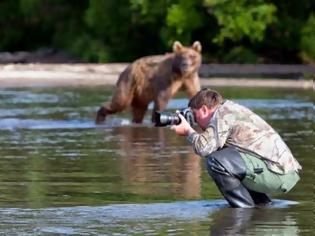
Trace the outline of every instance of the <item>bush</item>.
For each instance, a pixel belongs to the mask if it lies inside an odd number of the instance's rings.
[[[227,63],[257,63],[258,61],[258,57],[254,52],[249,49],[242,46],[238,46],[233,48],[227,53],[227,54],[223,56],[223,61],[225,61]]]
[[[314,15],[311,15],[308,20],[306,24],[303,28],[302,31],[302,35],[300,44],[301,50],[301,56],[303,60],[308,62],[315,63],[315,19]]]

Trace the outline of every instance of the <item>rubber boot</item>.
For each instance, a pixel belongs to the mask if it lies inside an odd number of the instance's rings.
[[[254,201],[254,202],[256,205],[257,206],[265,206],[273,201],[266,195],[266,194],[258,192],[248,189],[247,189],[249,193]]]
[[[232,207],[254,207],[258,204],[263,204],[268,203],[271,201],[268,196],[263,193],[258,193],[247,189],[241,182],[246,174],[246,168],[245,163],[241,157],[238,151],[233,148],[228,147],[215,152],[214,152],[207,157],[207,167],[209,175],[212,177],[220,191],[228,202]]]

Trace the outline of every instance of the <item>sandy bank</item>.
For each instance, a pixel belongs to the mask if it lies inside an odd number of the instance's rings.
[[[0,65],[0,88],[11,87],[25,87],[48,86],[90,86],[111,85],[115,85],[119,74],[127,65],[123,63],[115,63],[113,64],[10,64]],[[220,76],[216,75],[209,77],[211,74],[203,73],[201,76],[201,84],[204,86],[225,86],[258,87],[272,87],[287,88],[310,89],[314,89],[314,84],[312,80],[298,79],[279,79],[275,78],[261,79],[242,77],[241,74],[237,74],[238,79],[225,77],[225,73],[220,73]],[[230,74],[234,71],[229,70],[230,67],[226,66],[226,75]],[[257,67],[257,70],[261,70],[262,67]],[[202,69],[206,71],[207,67]],[[221,70],[225,68],[221,66]]]

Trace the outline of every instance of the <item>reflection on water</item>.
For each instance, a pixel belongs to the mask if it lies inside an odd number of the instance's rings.
[[[192,231],[191,227],[198,221],[205,224],[212,235],[243,235],[248,232],[255,236],[257,231],[264,232],[265,235],[273,234],[288,235],[296,235],[298,229],[294,218],[281,209],[297,203],[291,201],[275,200],[272,206],[262,209],[235,209],[229,208],[227,203],[223,200],[215,200],[213,201],[185,201],[169,203],[133,204],[112,204],[105,206],[92,207],[88,206],[54,208],[36,209],[20,209],[14,208],[0,209],[0,222],[4,222],[11,227],[8,227],[3,224],[2,233],[8,234],[20,232],[31,235],[32,233],[43,234],[50,233],[68,235],[83,235],[87,234],[91,235],[100,234],[112,235],[118,232],[125,234],[158,234],[162,232],[176,234]],[[269,224],[274,224],[274,227],[268,229],[265,226],[266,221]]]
[[[253,210],[228,208],[214,184],[207,175],[203,160],[194,154],[184,138],[177,137],[167,128],[159,128],[151,126],[149,113],[143,125],[131,125],[129,113],[123,113],[110,117],[104,125],[96,126],[94,122],[94,116],[99,104],[111,95],[111,90],[106,88],[66,89],[48,88],[38,89],[12,89],[0,90],[0,231],[6,235],[35,235],[59,234],[64,235],[124,235],[137,234],[154,235],[158,234],[187,235],[193,234],[200,235],[297,235],[297,232],[307,234],[313,226],[312,218],[313,196],[310,190],[314,188],[313,179],[313,169],[315,165],[313,155],[314,135],[312,129],[314,120],[313,113],[312,93],[305,91],[289,91],[283,90],[275,92],[260,89],[254,92],[248,89],[240,90],[219,89],[222,93],[254,110],[266,119],[279,131],[291,148],[294,154],[304,168],[298,185],[288,194],[274,197],[300,202],[292,207],[285,201],[280,201],[272,208]],[[175,98],[169,104],[168,109],[173,110],[187,106],[187,98]],[[283,209],[281,203],[286,203]]]
[[[294,215],[288,214],[287,212],[280,209],[272,209],[268,208],[258,209],[234,208],[224,208],[219,211],[215,212],[212,216],[213,222],[210,227],[210,235],[226,236],[247,235],[291,235],[289,236],[299,235],[299,229]]]
[[[173,199],[178,197],[187,199],[194,198],[199,198],[201,193],[200,184],[200,175],[201,169],[200,164],[200,158],[192,153],[190,149],[184,142],[176,144],[170,136],[170,132],[166,132],[166,130],[161,128],[143,127],[139,128],[128,126],[130,127],[118,127],[113,129],[111,137],[120,137],[118,144],[122,161],[120,165],[122,169],[122,179],[124,183],[133,187],[131,191],[134,194],[138,194],[150,196],[171,195]],[[175,151],[174,146],[180,147],[181,151]]]

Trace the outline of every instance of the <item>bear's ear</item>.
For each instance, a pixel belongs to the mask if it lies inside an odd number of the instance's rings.
[[[173,45],[173,52],[178,52],[183,48],[182,44],[178,41],[175,41]]]
[[[201,43],[199,41],[195,41],[192,46],[192,48],[196,51],[200,53],[202,49]]]

